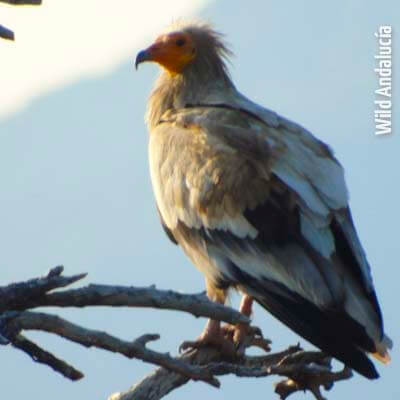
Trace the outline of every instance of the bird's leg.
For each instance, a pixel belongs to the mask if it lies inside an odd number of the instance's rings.
[[[201,335],[195,341],[185,341],[180,345],[179,350],[180,352],[191,349],[195,349],[208,346],[211,346],[219,348],[223,354],[232,357],[236,355],[236,349],[234,344],[230,338],[226,336],[220,325],[220,321],[209,319]],[[226,290],[217,289],[208,281],[206,281],[207,292],[207,296],[213,301],[220,304],[224,304],[227,296]]]
[[[246,348],[252,346],[258,347],[267,352],[270,351],[270,346],[271,341],[263,337],[261,330],[257,327],[240,323],[236,325],[225,324],[222,329],[226,337],[230,337],[232,341],[235,345],[237,350],[236,350],[239,355],[244,354]],[[247,294],[243,294],[240,305],[239,311],[248,317],[250,317],[252,313],[253,298]]]
[[[250,317],[252,313],[253,298],[250,296],[246,294],[245,293],[242,297],[239,309],[239,313],[240,312],[248,317]]]

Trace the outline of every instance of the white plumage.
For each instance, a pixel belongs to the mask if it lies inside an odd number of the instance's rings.
[[[238,289],[255,300],[291,328],[319,347],[346,363],[368,378],[377,378],[377,372],[365,353],[375,353],[376,357],[385,362],[389,360],[387,349],[391,343],[384,333],[381,314],[374,289],[369,266],[351,218],[343,169],[329,148],[302,127],[252,102],[237,91],[227,73],[223,59],[228,53],[219,35],[206,25],[193,24],[182,27],[159,37],[153,46],[139,54],[136,63],[155,60],[165,68],[150,98],[147,116],[150,134],[149,148],[150,168],[155,197],[163,225],[171,240],[180,245],[196,266],[205,274],[209,298],[223,302],[229,287]],[[199,342],[211,335],[207,330]]]

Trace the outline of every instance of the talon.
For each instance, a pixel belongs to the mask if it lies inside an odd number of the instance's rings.
[[[258,347],[262,349],[266,352],[272,351],[271,350],[270,344],[272,343],[271,340],[262,338],[253,338],[251,345],[251,346]]]
[[[189,351],[194,349],[198,349],[204,347],[211,346],[220,349],[221,353],[226,356],[230,358],[234,357],[236,353],[236,349],[232,340],[224,335],[223,331],[220,327],[219,321],[210,320],[207,324],[203,332],[197,340],[193,341],[184,341],[179,347],[179,352]]]
[[[263,334],[260,328],[256,326],[249,326],[249,333],[254,336],[257,336],[263,338]]]
[[[218,348],[225,357],[232,358],[243,357],[247,348],[252,346],[260,348],[266,352],[270,352],[270,347],[271,341],[264,338],[260,327],[243,324],[236,324],[238,325],[225,324],[222,328],[219,321],[209,320],[199,338],[194,341],[184,341],[179,347],[180,353],[190,350],[197,349],[208,346],[212,346]],[[240,310],[244,315],[251,316],[251,306],[253,301],[251,297],[245,295],[242,300]]]
[[[180,354],[193,349],[198,348],[197,342],[195,341],[185,341],[179,346],[178,350]]]
[[[224,333],[224,337],[229,338],[232,340],[236,348],[236,350],[239,356],[243,355],[246,349],[246,348],[254,346],[254,347],[258,347],[267,352],[271,351],[270,350],[270,346],[271,342],[269,339],[265,339],[260,328],[255,326],[251,326],[243,324],[233,325],[226,324],[222,329]]]

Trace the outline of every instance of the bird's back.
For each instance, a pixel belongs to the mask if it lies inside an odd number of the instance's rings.
[[[250,112],[232,107],[201,106],[166,112],[150,136],[150,166],[155,195],[163,223],[194,263],[216,287],[236,287],[250,294],[274,315],[311,342],[370,377],[377,375],[375,369],[358,347],[370,352],[376,352],[376,344],[382,339],[382,321],[367,263],[349,214],[342,168],[325,145],[309,136],[305,139],[292,127],[283,124],[271,127]],[[336,186],[333,190],[328,183],[334,181]]]

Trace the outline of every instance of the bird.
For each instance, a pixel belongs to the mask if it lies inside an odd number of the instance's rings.
[[[232,53],[225,42],[225,37],[207,22],[180,20],[175,22],[159,35],[151,45],[137,54],[135,67],[144,62],[153,62],[161,66],[161,72],[149,97],[145,119],[149,133],[149,154],[150,174],[161,225],[172,242],[180,246],[193,263],[205,276],[206,292],[210,300],[224,305],[232,289],[242,293],[240,311],[247,316],[251,315],[254,301],[292,330],[323,351],[369,379],[379,378],[378,373],[369,355],[384,363],[389,363],[392,341],[384,332],[382,315],[374,287],[369,264],[353,223],[343,168],[328,145],[301,126],[250,100],[237,89],[228,71]],[[198,340],[185,342],[184,349],[212,344],[229,351],[229,339],[236,347],[250,331],[241,325],[234,326],[228,339],[227,330],[217,321],[210,318]]]

